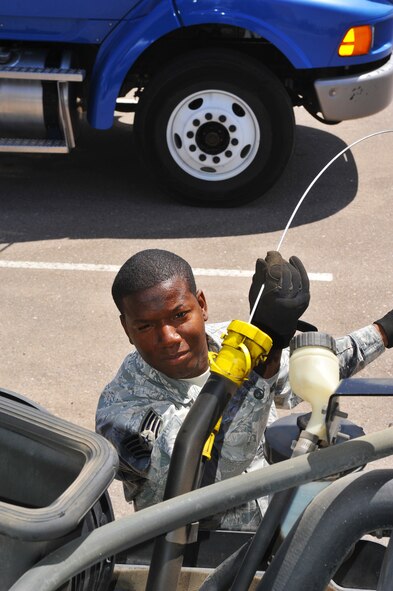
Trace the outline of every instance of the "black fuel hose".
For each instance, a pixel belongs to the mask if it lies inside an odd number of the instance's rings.
[[[388,591],[391,587],[393,579],[393,537],[391,536],[385,553],[383,561],[376,591]]]
[[[171,459],[164,496],[165,501],[184,493],[189,492],[198,487],[201,470],[202,452],[205,444],[222,414],[228,402],[238,389],[238,385],[227,378],[212,372],[190,410],[177,435]],[[176,589],[183,560],[185,546],[187,542],[188,531],[185,527],[156,538],[146,587],[146,591],[162,591],[162,589]]]
[[[192,490],[196,483],[202,458],[202,452],[207,439],[213,430],[231,397],[235,394],[239,386],[221,375],[211,373],[209,377],[187,415],[177,435],[171,458],[164,495],[164,500],[171,498]]]
[[[302,588],[311,591],[324,591],[335,573],[348,554],[352,546],[364,535],[378,529],[393,530],[393,470],[375,470],[361,474],[352,474],[334,482],[320,493],[308,506],[298,521],[287,536],[257,587],[257,591],[297,591]]]
[[[287,490],[276,493],[273,497],[253,538],[230,556],[222,563],[206,578],[199,591],[248,591],[259,565],[264,557],[272,541],[276,534],[277,527],[290,503],[296,489],[292,488]]]
[[[280,527],[289,509],[297,490],[295,487],[290,489],[276,493],[272,498],[254,536],[249,549],[231,587],[231,591],[248,591],[260,563],[267,559],[270,548],[277,544],[277,540],[279,539]],[[293,458],[311,451],[315,450],[317,446],[318,438],[304,430],[300,434],[297,444],[292,453]]]
[[[260,563],[265,556],[271,544],[275,539],[277,535],[277,528],[285,515],[297,489],[293,488],[275,494],[268,506],[262,521],[259,525],[242,564],[237,573],[231,587],[231,591],[248,591],[249,588]]]
[[[208,576],[204,581],[198,591],[228,591],[230,588],[235,576],[243,562],[250,545],[251,540],[249,540],[228,557],[211,573]]]

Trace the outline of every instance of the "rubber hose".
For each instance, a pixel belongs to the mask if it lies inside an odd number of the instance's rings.
[[[380,574],[376,591],[387,591],[391,589],[391,585],[393,580],[393,538],[391,535],[385,554]]]
[[[393,470],[376,470],[362,474],[351,474],[335,482],[318,494],[305,510],[298,523],[287,536],[258,586],[256,591],[297,591],[302,588],[311,591],[324,591],[336,571],[347,555],[354,543],[364,535],[377,529],[393,529]]]
[[[222,562],[205,580],[199,590],[200,591],[228,591],[230,588],[236,573],[243,561],[250,544],[251,540],[244,544],[231,555]]]
[[[198,487],[203,448],[206,441],[224,410],[229,400],[237,391],[239,385],[220,375],[211,372],[209,377],[190,410],[177,435],[170,463],[164,495],[164,500],[171,499]],[[146,586],[146,591],[160,591],[164,588],[169,589],[176,589],[181,570],[187,537],[187,529],[183,529],[165,534],[156,538],[151,559],[151,565]]]
[[[177,434],[171,458],[164,495],[164,500],[192,491],[195,486],[199,471],[204,444],[212,431],[230,399],[236,392],[238,387],[235,383],[224,377],[217,374],[211,373],[206,383],[193,404]]]
[[[279,525],[284,517],[294,495],[297,489],[292,488],[275,494],[268,506],[265,514],[253,538],[247,553],[231,587],[231,591],[248,591],[260,563],[265,556],[270,544],[275,536]]]

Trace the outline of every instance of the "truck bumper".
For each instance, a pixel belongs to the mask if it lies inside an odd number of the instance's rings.
[[[347,77],[342,77],[334,79],[317,79],[314,84],[321,111],[325,119],[331,121],[340,121],[359,118],[371,115],[380,111],[387,107],[393,98],[393,57],[391,56],[389,61],[379,68],[369,72]]]

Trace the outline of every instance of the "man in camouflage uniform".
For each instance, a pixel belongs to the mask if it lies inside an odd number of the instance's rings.
[[[127,356],[113,381],[106,386],[99,400],[96,417],[96,430],[111,441],[119,452],[120,466],[118,476],[123,482],[126,500],[134,502],[136,510],[162,501],[172,451],[178,430],[208,377],[208,351],[218,351],[227,323],[207,325],[207,305],[202,291],[197,290],[191,269],[186,261],[167,251],[153,249],[137,253],[123,265],[114,281],[112,292],[125,332],[137,350]],[[291,391],[288,381],[289,356],[288,343],[295,332],[299,318],[309,304],[309,287],[307,275],[301,262],[294,256],[286,263],[277,252],[269,252],[265,260],[258,259],[249,297],[252,309],[263,284],[264,289],[253,315],[253,323],[272,337],[273,347],[266,363],[255,369],[225,409],[220,430],[215,441],[215,460],[206,465],[203,484],[226,479],[264,466],[263,439],[265,427],[276,419],[275,405],[290,409],[300,401]],[[341,378],[352,376],[393,344],[393,313],[389,312],[382,320],[336,340]],[[256,529],[266,509],[268,499],[264,497],[211,518],[204,525],[226,529],[252,531]]]

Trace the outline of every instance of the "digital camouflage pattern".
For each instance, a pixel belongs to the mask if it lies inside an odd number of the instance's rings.
[[[202,388],[187,381],[171,379],[149,366],[136,351],[126,357],[114,379],[105,388],[99,400],[96,416],[96,430],[113,444],[119,453],[120,465],[118,476],[123,482],[125,496],[128,501],[134,501],[136,510],[162,501],[171,455],[178,430]],[[289,349],[284,349],[282,355],[280,369],[277,375],[269,379],[263,379],[254,372],[229,403],[224,413],[221,428],[216,438],[212,461],[207,462],[203,484],[226,479],[264,466],[263,437],[266,426],[276,419],[276,405],[283,408],[292,408],[301,401],[292,393],[288,382],[289,360]],[[376,358],[385,350],[379,331],[372,324],[336,340],[341,379],[350,377]],[[228,511],[205,522],[205,526],[224,529],[255,531],[267,506],[268,498],[264,497]],[[217,352],[228,323],[205,325],[209,349]]]

